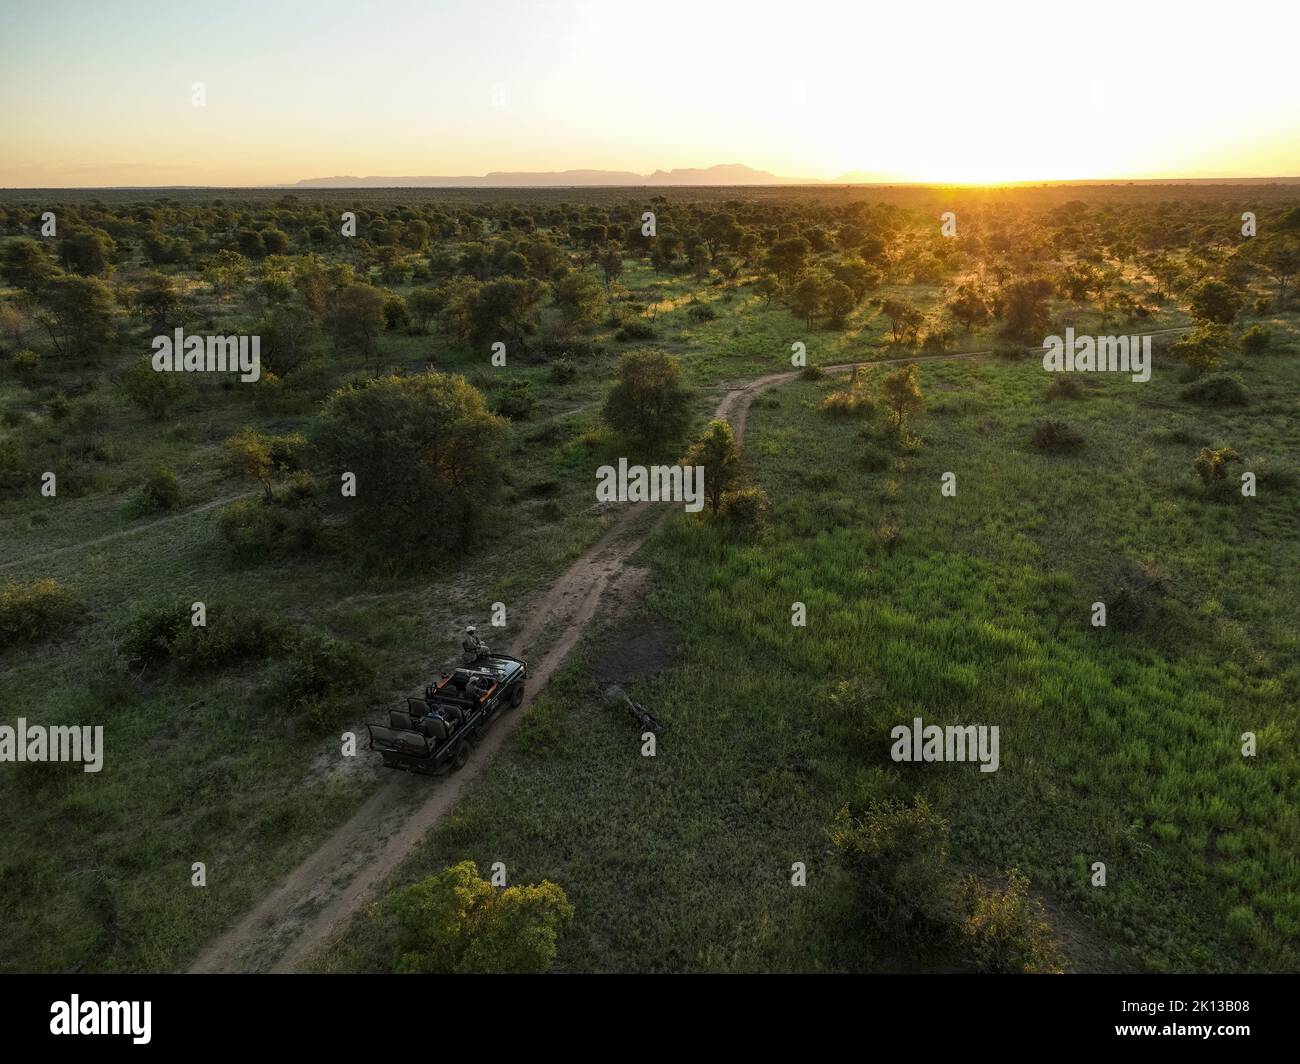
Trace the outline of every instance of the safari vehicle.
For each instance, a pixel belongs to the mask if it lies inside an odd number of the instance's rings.
[[[391,710],[388,725],[369,724],[370,748],[381,750],[384,766],[432,775],[448,764],[455,770],[466,764],[472,748],[499,709],[515,709],[524,701],[526,661],[506,655],[491,653],[471,664],[440,675],[441,679],[427,687],[423,698],[407,698],[405,708]]]

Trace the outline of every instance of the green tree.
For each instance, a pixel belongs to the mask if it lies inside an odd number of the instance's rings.
[[[352,284],[337,292],[333,304],[326,314],[325,323],[338,351],[352,354],[367,364],[378,354],[378,338],[385,326],[385,292],[366,284]]]
[[[0,279],[30,295],[35,295],[44,283],[55,274],[56,270],[43,247],[38,241],[28,238],[21,238],[7,243],[0,259]]]
[[[46,329],[57,351],[65,357],[75,352],[85,357],[92,357],[113,335],[113,297],[107,285],[100,279],[73,275],[60,275],[48,282],[42,290],[39,319]]]
[[[738,486],[743,478],[743,468],[731,425],[724,419],[717,419],[710,422],[701,437],[693,443],[679,462],[683,467],[703,467],[705,492],[710,504],[711,512],[716,515],[724,495]]]
[[[553,282],[553,299],[565,323],[575,329],[584,330],[596,325],[604,305],[604,294],[599,283],[588,271],[570,269]]]
[[[339,474],[355,474],[357,525],[389,546],[402,549],[417,543],[437,551],[467,548],[484,525],[487,508],[501,488],[507,422],[487,409],[483,396],[460,375],[429,373],[407,377],[386,377],[336,391],[323,406],[315,442],[322,459]]]
[[[891,419],[896,426],[901,439],[905,434],[907,421],[912,414],[923,406],[923,400],[916,379],[916,366],[912,362],[889,374],[883,381],[884,400],[891,413]]]
[[[96,276],[105,274],[117,246],[107,232],[97,229],[84,229],[69,233],[60,241],[60,260],[64,267],[84,276]]]
[[[685,429],[689,419],[687,404],[688,393],[682,379],[681,363],[678,359],[658,351],[641,351],[624,356],[619,365],[618,378],[606,399],[603,409],[603,418],[615,430],[650,446],[655,446],[679,437]]]
[[[399,973],[436,974],[541,974],[548,970],[554,958],[559,934],[572,922],[573,909],[561,887],[548,881],[533,885],[516,885],[499,891],[479,875],[475,862],[465,861],[392,894],[386,903],[397,924],[397,958],[393,969]]]
[[[1190,314],[1196,322],[1223,325],[1230,325],[1235,319],[1242,305],[1240,293],[1224,282],[1214,279],[1206,279],[1194,286],[1188,293]]]
[[[1003,308],[1006,322],[1004,332],[1009,337],[1022,340],[1040,339],[1046,333],[1050,320],[1047,301],[1054,289],[1050,281],[1043,278],[1033,278],[1011,282],[1003,291]]]

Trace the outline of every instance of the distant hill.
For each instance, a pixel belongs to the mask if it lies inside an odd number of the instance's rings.
[[[704,168],[657,170],[648,175],[625,171],[595,170],[584,169],[536,172],[499,172],[470,176],[341,176],[305,179],[287,187],[315,188],[426,187],[482,187],[487,188],[597,186],[720,186],[822,184],[826,182],[814,179],[782,177],[740,164],[722,164]]]
[[[279,188],[542,188],[585,187],[692,187],[898,185],[918,184],[927,187],[942,187],[938,185],[900,181],[887,175],[856,171],[827,179],[780,176],[742,164],[734,163],[701,168],[658,169],[649,174],[613,170],[579,169],[559,171],[497,171],[482,175],[438,176],[339,176],[305,179],[292,184],[269,186]],[[1007,186],[1114,185],[1196,185],[1275,184],[1290,185],[1300,183],[1298,177],[1255,177],[1236,176],[1212,178],[1098,179],[1020,182],[1008,182]]]

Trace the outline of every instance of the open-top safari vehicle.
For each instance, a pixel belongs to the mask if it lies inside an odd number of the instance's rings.
[[[447,764],[457,770],[469,759],[471,749],[499,709],[516,709],[523,701],[527,662],[507,655],[491,653],[450,673],[443,672],[439,680],[427,687],[423,698],[407,698],[405,708],[390,710],[388,725],[367,725],[371,749],[381,750],[384,766],[433,775]]]

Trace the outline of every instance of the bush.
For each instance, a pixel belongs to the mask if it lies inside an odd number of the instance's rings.
[[[182,374],[155,371],[147,358],[133,364],[122,378],[122,387],[129,401],[153,420],[160,420],[175,410],[186,387]]]
[[[703,303],[695,303],[688,307],[687,312],[687,316],[692,320],[698,322],[714,321],[718,316],[715,310],[707,304]]]
[[[1183,388],[1180,392],[1180,398],[1187,401],[1213,405],[1246,405],[1249,401],[1249,396],[1243,384],[1237,377],[1226,374],[1210,374]]]
[[[218,527],[237,555],[249,560],[262,560],[292,554],[312,554],[324,546],[324,527],[321,515],[314,506],[304,505],[303,491],[311,495],[310,477],[305,482],[298,476],[285,484],[277,486],[270,500],[262,498],[240,500],[222,510],[218,518]]]
[[[1193,460],[1193,468],[1205,485],[1210,488],[1220,487],[1226,480],[1227,465],[1240,461],[1240,457],[1236,451],[1229,447],[1214,450],[1203,446]]]
[[[1166,579],[1161,573],[1144,563],[1124,560],[1114,566],[1098,599],[1106,604],[1108,625],[1122,631],[1130,631],[1139,627],[1159,610],[1166,592]]]
[[[1047,388],[1046,397],[1049,401],[1063,399],[1081,399],[1086,391],[1080,382],[1070,377],[1057,376]]]
[[[1268,349],[1271,341],[1271,331],[1264,326],[1257,324],[1247,329],[1243,334],[1240,342],[1243,353],[1247,355],[1257,355]]]
[[[826,376],[825,371],[819,366],[811,365],[807,365],[802,368],[799,375],[801,380],[810,381],[818,381],[822,379]]]
[[[764,526],[770,511],[770,504],[766,493],[757,487],[747,487],[725,492],[722,496],[718,514],[731,529],[744,536],[752,536],[758,534]]]
[[[527,420],[531,415],[535,407],[536,401],[531,389],[531,382],[521,378],[509,380],[494,398],[493,407],[494,412],[515,421]]]
[[[285,627],[261,614],[233,606],[219,606],[207,612],[204,627],[192,624],[192,604],[173,599],[152,601],[138,608],[134,616],[119,628],[117,635],[118,652],[130,669],[142,669],[151,664],[172,660],[185,673],[199,673],[247,660],[259,660],[276,653],[288,638]]]
[[[262,660],[275,654],[285,642],[286,630],[282,625],[261,614],[230,607],[219,607],[209,612],[206,626],[193,626],[187,610],[185,623],[177,630],[168,648],[171,657],[184,673],[200,673],[245,661]]]
[[[603,406],[603,419],[617,432],[652,446],[679,438],[685,430],[690,416],[687,406],[688,392],[683,382],[681,364],[678,359],[657,351],[630,353],[620,361],[617,379]]]
[[[392,894],[385,904],[397,924],[397,954],[393,971],[400,973],[439,974],[541,974],[548,970],[554,958],[559,933],[572,922],[573,909],[562,889],[548,880],[536,885],[517,885],[499,891],[479,876],[475,862],[465,861]]]
[[[845,418],[862,418],[869,417],[874,413],[875,404],[866,393],[865,389],[857,384],[848,389],[832,392],[825,397],[821,405],[822,410],[834,417]]]
[[[139,497],[138,510],[143,513],[165,512],[174,509],[180,502],[182,494],[178,478],[170,468],[158,467],[143,483]]]
[[[311,728],[320,729],[333,724],[338,708],[331,696],[358,691],[367,684],[374,671],[370,657],[355,645],[316,631],[305,631],[288,640],[285,659],[276,663],[274,674],[263,692],[263,701],[274,714],[292,717],[305,717]]]
[[[38,352],[29,349],[20,351],[12,357],[12,365],[16,374],[23,379],[32,379],[39,373],[42,363],[42,358]]]
[[[963,924],[963,934],[976,968],[983,973],[1008,974],[1061,974],[1064,970],[1064,958],[1047,922],[1041,904],[1028,895],[1029,879],[1014,867],[1006,873],[1007,884],[1004,890],[991,889],[974,876],[966,877],[961,886],[962,909],[966,914]]]
[[[932,811],[925,799],[919,795],[912,806],[894,802],[875,802],[861,819],[852,818],[845,808],[838,813],[829,836],[843,866],[852,875],[864,907],[865,916],[878,931],[915,938],[932,937],[945,933],[954,923],[952,880],[947,863],[948,822]]]
[[[550,366],[549,376],[552,383],[564,385],[573,382],[577,375],[576,365],[570,358],[562,357],[553,361]]]
[[[658,334],[650,323],[642,321],[631,321],[624,324],[615,335],[615,339],[621,342],[655,340]]]
[[[9,582],[0,594],[0,648],[46,638],[72,619],[75,611],[75,603],[71,592],[54,579],[47,578],[22,584]]]
[[[1084,445],[1085,441],[1081,433],[1066,423],[1050,419],[1037,424],[1031,438],[1034,447],[1041,451],[1049,453],[1068,453],[1076,451]]]
[[[172,643],[181,628],[190,623],[190,610],[188,605],[178,600],[165,601],[157,600],[137,607],[135,614],[117,629],[117,647],[123,661],[130,669],[139,669],[169,657]]]
[[[999,342],[994,345],[993,352],[994,356],[1005,361],[1019,361],[1028,358],[1031,350],[1023,344]]]
[[[1226,373],[1210,373],[1209,377],[1202,377],[1179,392],[1179,398],[1194,403],[1204,403],[1211,406],[1245,406],[1251,399],[1245,387],[1239,379]]]

